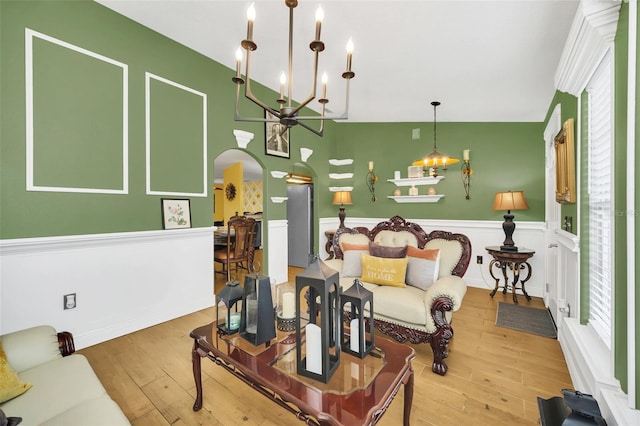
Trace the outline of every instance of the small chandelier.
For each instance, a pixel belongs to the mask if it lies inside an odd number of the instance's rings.
[[[314,62],[312,80],[312,86],[309,96],[299,104],[294,105],[292,101],[293,57],[293,11],[298,4],[298,0],[285,0],[285,4],[289,9],[288,64],[288,71],[286,75],[283,71],[280,77],[280,96],[275,100],[280,106],[275,108],[269,106],[254,95],[251,90],[250,67],[250,54],[258,48],[253,39],[253,26],[255,18],[255,10],[253,2],[247,12],[247,38],[242,41],[236,53],[236,75],[231,79],[237,84],[234,120],[239,121],[266,122],[278,122],[283,125],[283,133],[290,128],[298,124],[308,130],[319,136],[323,136],[324,119],[340,120],[348,118],[349,94],[349,82],[355,75],[351,68],[353,45],[351,38],[347,44],[347,58],[346,71],[342,73],[342,78],[346,80],[346,88],[345,109],[341,116],[325,116],[326,105],[329,101],[327,97],[327,79],[326,72],[322,77],[322,96],[318,101],[322,106],[320,116],[299,116],[300,111],[316,98],[316,94],[318,78],[318,65],[319,53],[325,49],[324,42],[320,40],[323,12],[320,6],[316,13],[315,39],[308,45],[314,56]],[[265,110],[265,118],[242,117],[238,109],[240,94],[240,86],[246,83],[244,96]],[[241,77],[242,49],[246,50],[246,57],[245,78]],[[319,129],[313,128],[302,120],[320,120]],[[269,112],[275,118],[266,118]]]
[[[438,167],[441,166],[443,171],[447,171],[447,166],[453,164],[458,163],[460,160],[437,151],[436,118],[436,108],[441,104],[437,100],[431,103],[434,109],[434,125],[433,123],[434,141],[433,152],[432,152],[423,158],[412,163],[415,166],[421,166],[427,170],[431,176],[437,176],[438,172]]]

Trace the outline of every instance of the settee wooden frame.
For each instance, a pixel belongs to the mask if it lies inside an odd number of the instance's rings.
[[[454,333],[445,313],[453,311],[453,302],[448,296],[441,296],[434,300],[431,309],[431,314],[436,328],[435,332],[431,333],[378,319],[373,319],[375,328],[384,334],[401,343],[408,341],[415,344],[430,343],[435,358],[432,365],[432,371],[440,375],[445,375],[448,368],[444,360],[448,355],[448,344]],[[452,270],[452,274],[461,277],[465,274],[471,258],[472,248],[469,238],[462,234],[438,230],[427,233],[420,225],[410,222],[399,216],[395,216],[387,220],[379,223],[370,230],[366,227],[340,228],[336,231],[333,240],[333,250],[336,259],[343,259],[343,253],[339,244],[340,236],[344,234],[365,234],[371,242],[379,232],[386,230],[399,232],[407,231],[416,236],[418,248],[424,248],[429,241],[436,239],[453,240],[459,242],[462,248],[462,252],[459,260]]]

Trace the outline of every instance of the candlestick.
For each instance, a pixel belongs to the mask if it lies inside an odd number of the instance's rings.
[[[253,25],[255,18],[256,14],[254,4],[253,2],[248,9],[247,12],[247,39],[248,41],[252,41],[253,31]]]
[[[346,47],[347,51],[347,72],[351,71],[352,57],[353,47],[354,49],[353,43],[351,37],[348,42]]]
[[[321,352],[322,348],[321,339],[321,330],[319,326],[311,323],[306,325],[305,329],[306,337],[306,370],[314,373],[320,375],[322,374],[322,356]]]
[[[284,99],[284,91],[286,80],[286,76],[284,72],[282,72],[280,78],[280,99]]]
[[[238,48],[236,52],[236,77],[239,78],[241,77],[241,68],[242,56],[242,52],[241,48]]]
[[[318,41],[320,40],[321,28],[322,22],[324,15],[322,8],[319,6],[316,12],[316,27],[315,40]]]
[[[360,352],[359,339],[359,323],[357,318],[355,318],[350,321],[350,347],[351,351],[356,352]]]
[[[323,86],[322,98],[326,98],[327,90],[327,84],[328,78],[326,72],[322,74],[322,88]]]

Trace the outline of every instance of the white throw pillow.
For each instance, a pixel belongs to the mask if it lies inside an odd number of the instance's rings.
[[[406,277],[405,282],[409,285],[413,286],[425,291],[438,279],[439,274],[440,254],[440,250],[436,249],[432,250],[428,249],[422,250],[410,247],[407,254],[408,260]]]

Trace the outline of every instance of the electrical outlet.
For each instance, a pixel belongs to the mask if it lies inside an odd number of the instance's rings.
[[[412,129],[412,140],[419,140],[420,138],[420,128],[416,128]]]
[[[67,294],[63,296],[64,308],[64,310],[73,309],[77,307],[76,293],[71,293],[73,294]]]
[[[477,264],[483,264],[483,256],[479,255],[477,257]]]

